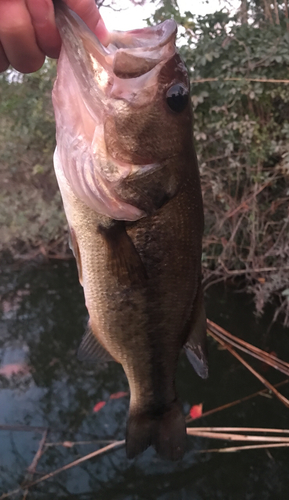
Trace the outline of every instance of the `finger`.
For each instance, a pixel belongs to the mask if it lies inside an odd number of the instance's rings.
[[[95,4],[94,0],[65,0],[65,2],[68,6],[70,8],[81,17],[88,27],[93,31],[97,25],[100,17],[100,14]]]
[[[57,58],[59,55],[61,44],[61,39],[55,24],[54,11],[52,0],[26,0],[27,7],[29,11],[34,29],[37,42],[40,49],[46,55],[53,58]]]
[[[9,66],[9,62],[4,51],[4,50],[2,46],[0,42],[0,73],[5,71],[7,70]]]
[[[95,26],[94,32],[100,41],[104,46],[107,46],[110,42],[110,34],[106,27],[104,22],[101,16],[100,16],[99,20],[96,27]]]
[[[37,44],[34,31],[29,13],[26,7],[25,0],[0,0],[0,39],[7,58],[12,66],[20,72],[27,73],[35,71],[41,67],[44,61],[45,57]]]
[[[65,0],[65,3],[75,12],[80,16],[87,25],[96,35],[103,44],[106,45],[109,43],[109,33],[105,26],[103,21],[94,1],[95,0]]]

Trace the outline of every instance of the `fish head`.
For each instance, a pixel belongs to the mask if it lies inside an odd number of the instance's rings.
[[[175,47],[175,40],[177,27],[175,21],[167,20],[158,26],[116,35],[118,39],[123,40],[123,47],[117,49],[115,53],[112,67],[113,71],[113,84],[109,92],[112,112],[108,112],[104,120],[104,132],[106,145],[110,155],[116,159],[140,165],[160,163],[173,157],[182,152],[189,135],[191,139],[191,108],[189,104],[189,81],[186,68]]]
[[[56,10],[56,20],[63,42],[58,68],[58,75],[53,94],[57,131],[57,142],[63,171],[75,194],[96,211],[117,219],[136,220],[146,214],[137,207],[122,202],[116,195],[117,185],[134,174],[141,174],[152,168],[158,169],[163,162],[167,162],[181,154],[192,139],[192,119],[189,92],[189,80],[186,68],[175,46],[177,26],[174,20],[167,20],[157,26],[125,32],[112,32],[109,36],[109,44],[105,47],[78,16],[64,5]]]

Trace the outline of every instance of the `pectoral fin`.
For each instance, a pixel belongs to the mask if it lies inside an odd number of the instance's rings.
[[[93,333],[89,324],[88,323],[87,329],[84,335],[78,350],[77,356],[80,361],[93,362],[97,362],[99,361],[104,362],[115,361],[114,359],[108,352],[99,342],[96,337]]]
[[[144,265],[132,241],[126,232],[125,223],[120,221],[114,221],[109,227],[99,226],[98,229],[103,238],[106,243],[108,256],[107,262],[112,274],[116,276],[121,284],[128,285],[143,283],[147,277]]]
[[[144,212],[148,215],[154,214],[160,208],[176,195],[182,182],[179,175],[175,168],[174,163],[171,164],[163,162],[162,164],[150,164],[141,166],[135,173],[131,174],[122,181],[115,189],[118,196],[127,203],[131,204]]]
[[[208,366],[207,351],[206,340],[207,324],[202,292],[200,287],[194,306],[194,318],[190,328],[190,332],[184,347],[188,359],[199,376],[205,379],[208,377]]]

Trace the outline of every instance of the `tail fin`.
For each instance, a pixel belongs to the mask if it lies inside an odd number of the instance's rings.
[[[126,449],[127,457],[131,459],[142,452],[151,445],[154,446],[159,455],[164,459],[175,460],[181,459],[185,452],[186,438],[186,432],[185,419],[180,406],[178,402],[174,402],[170,409],[158,415],[148,412],[131,412],[128,419],[126,438]]]

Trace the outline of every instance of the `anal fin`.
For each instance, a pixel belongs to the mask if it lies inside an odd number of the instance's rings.
[[[77,356],[80,361],[93,362],[104,362],[115,361],[114,359],[108,352],[99,342],[93,332],[89,324],[88,323],[87,329],[83,337],[77,353]]]
[[[207,323],[202,290],[200,286],[193,308],[193,319],[190,327],[189,334],[185,343],[184,348],[188,359],[196,372],[201,378],[206,379],[208,376],[208,369],[207,348],[206,344],[207,328]]]

